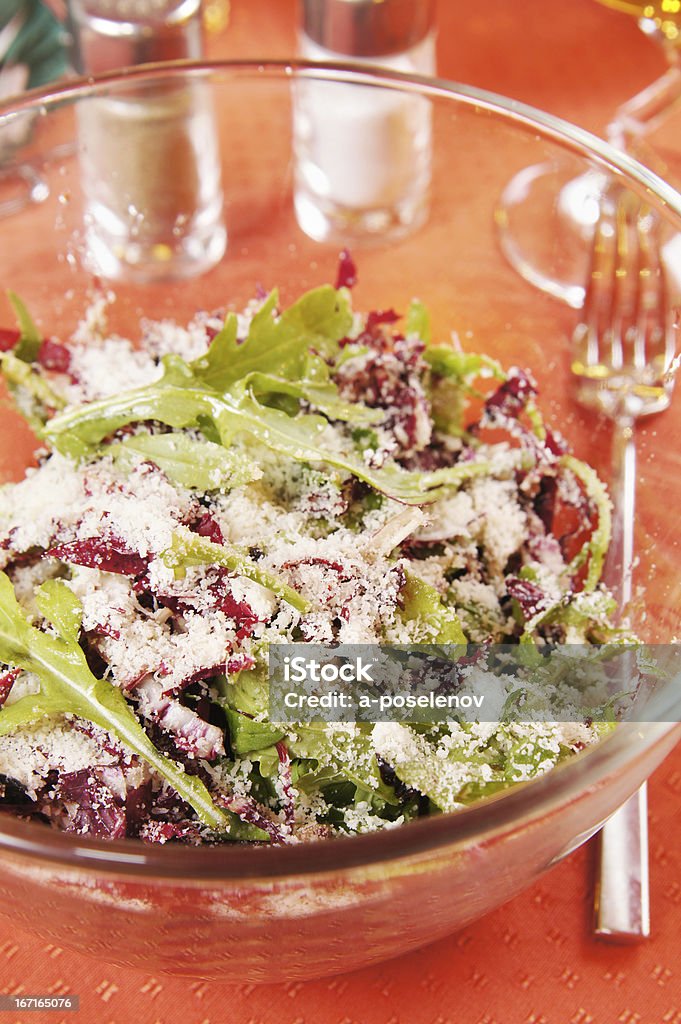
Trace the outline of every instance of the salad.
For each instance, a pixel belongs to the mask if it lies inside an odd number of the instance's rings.
[[[270,644],[512,644],[530,652],[548,644],[602,644],[620,636],[612,621],[614,602],[599,580],[610,529],[610,502],[598,477],[541,418],[530,373],[432,339],[426,309],[416,300],[405,310],[353,311],[347,258],[336,286],[321,285],[283,309],[276,291],[257,297],[242,314],[198,313],[189,325],[142,321],[138,341],[108,336],[105,299],[93,306],[69,343],[42,337],[19,297],[12,296],[20,327],[0,333],[1,373],[42,444],[38,465],[0,493],[0,808],[78,835],[196,844],[238,841],[288,843],[389,828],[426,814],[447,812],[541,773],[599,738],[610,726],[589,717],[567,722],[464,721],[456,716],[427,726],[400,722],[277,722],[268,717],[268,650]]]

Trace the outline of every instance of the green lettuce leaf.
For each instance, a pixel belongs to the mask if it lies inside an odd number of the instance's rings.
[[[252,717],[259,716],[267,713],[269,705],[269,674],[266,653],[264,661],[256,656],[263,653],[258,644],[254,644],[252,652],[257,659],[255,666],[250,669],[240,671],[227,677],[223,676],[218,678],[216,687],[217,691],[217,701],[225,709],[231,708]]]
[[[196,488],[206,491],[230,489],[259,479],[262,471],[243,453],[212,442],[199,440],[180,432],[172,432],[164,434],[140,433],[111,446],[106,450],[118,462],[129,468],[141,460],[154,462],[172,482],[191,488]]]
[[[408,622],[414,631],[413,641],[425,643],[465,645],[467,641],[458,617],[454,611],[444,605],[436,589],[408,571],[405,584],[401,592],[402,610],[402,618]]]
[[[481,767],[495,760],[498,764],[501,759],[497,752],[488,751],[482,746],[475,749],[462,749],[453,744],[449,748],[444,758],[436,754],[437,734],[426,734],[405,724],[400,726],[405,735],[405,756],[392,766],[398,778],[406,785],[428,798],[434,807],[441,811],[451,811],[464,802],[461,791],[471,778],[479,778]],[[463,767],[458,782],[456,772],[452,773],[451,768]],[[465,732],[471,727],[464,723],[460,728]]]
[[[484,355],[459,351],[450,346],[430,346],[425,350],[424,357],[429,364],[434,374],[440,377],[452,378],[462,387],[469,389],[473,381],[484,374],[501,382],[505,381],[507,376],[498,362],[490,357]]]
[[[253,751],[270,747],[285,737],[285,731],[267,722],[258,721],[229,707],[225,711],[229,727],[231,747],[236,754],[245,755]]]
[[[296,780],[296,785],[308,792],[328,783],[349,781],[388,803],[398,802],[393,790],[383,782],[371,738],[371,725],[357,723],[352,729],[332,723],[307,723],[290,726],[286,744],[291,758],[311,762]]]
[[[483,392],[475,386],[475,381],[483,376],[504,382],[506,375],[497,362],[483,355],[459,351],[450,346],[429,346],[424,353],[424,358],[431,368],[431,406],[433,419],[437,429],[455,436],[462,436],[466,431],[466,417],[469,399],[484,400]]]

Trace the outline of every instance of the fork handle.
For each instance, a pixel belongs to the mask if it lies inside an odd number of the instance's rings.
[[[599,839],[594,931],[597,936],[614,942],[627,943],[647,938],[650,931],[647,823],[647,791],[645,783],[612,816],[602,828]],[[603,575],[617,600],[621,616],[632,597],[636,481],[636,454],[633,419],[622,417],[614,421],[611,494],[613,502],[612,538]]]
[[[647,821],[647,788],[645,782],[612,816],[600,831],[598,853],[594,932],[598,937],[622,944],[635,942],[649,937],[650,929]]]

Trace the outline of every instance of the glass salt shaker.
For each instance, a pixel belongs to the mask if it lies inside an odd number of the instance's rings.
[[[428,100],[383,89],[302,78],[297,83],[294,106],[295,175],[294,198],[296,215],[300,228],[314,240],[350,244],[399,238],[415,230],[426,220],[431,174],[431,106]],[[299,47],[300,56],[312,61],[340,61],[363,65],[375,65],[402,72],[433,74],[435,70],[434,0],[303,0]]]
[[[86,257],[93,271],[107,278],[141,283],[189,277],[207,271],[224,256],[227,237],[223,217],[223,200],[216,124],[209,94],[201,82],[160,77],[144,84],[137,82],[124,89],[119,87],[79,105],[79,151],[86,210]],[[153,61],[201,57],[202,49],[201,0],[69,0],[67,6],[74,67],[83,73],[96,73]]]

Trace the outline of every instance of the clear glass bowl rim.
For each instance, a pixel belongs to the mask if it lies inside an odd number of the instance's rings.
[[[499,833],[533,821],[565,804],[665,741],[674,730],[681,739],[681,726],[677,717],[647,726],[648,738],[643,737],[632,722],[622,726],[596,746],[577,755],[545,775],[460,810],[373,833],[328,841],[271,848],[237,844],[216,847],[150,846],[134,840],[99,841],[62,833],[44,826],[0,815],[0,851],[91,872],[216,883],[242,879],[311,875],[369,866],[436,851],[444,847],[487,841]],[[400,90],[436,99],[452,99],[527,129],[603,167],[654,205],[681,229],[681,194],[643,165],[590,132],[542,110],[495,93],[450,80],[343,63],[264,59],[160,62],[94,76],[74,78],[33,89],[0,104],[0,128],[30,110],[45,115],[58,106],[136,83],[188,76],[197,79],[220,75],[289,81],[296,77],[344,82]]]
[[[443,78],[393,71],[368,65],[360,66],[345,62],[319,62],[294,59],[264,59],[236,60],[177,60],[151,63],[89,76],[77,76],[26,91],[0,103],[0,127],[24,112],[37,108],[38,113],[48,114],[52,107],[110,89],[126,88],[132,83],[179,77],[201,78],[222,72],[235,76],[288,79],[296,77],[369,85],[441,99],[454,98],[464,105],[483,110],[503,120],[530,128],[533,132],[601,165],[619,179],[625,178],[634,191],[650,200],[681,226],[681,193],[644,165],[584,128],[540,109],[497,93]]]

